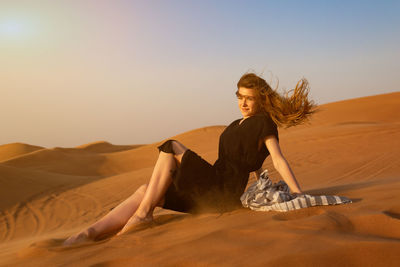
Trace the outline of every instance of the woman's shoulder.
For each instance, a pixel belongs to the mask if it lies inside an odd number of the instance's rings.
[[[230,127],[231,126],[239,123],[241,119],[237,119],[233,121],[226,127]]]
[[[254,120],[254,121],[259,122],[265,123],[265,122],[274,124],[275,126],[275,124],[271,117],[268,113],[258,113],[254,115],[253,114]]]
[[[276,125],[268,113],[257,113],[246,119],[244,120],[246,121],[250,121],[248,124],[252,125],[257,124],[261,126],[265,124],[270,124],[268,125],[276,126]],[[226,128],[231,127],[235,125],[239,125],[243,118],[239,118],[231,122]]]
[[[254,127],[258,129],[260,129],[262,135],[265,136],[271,134],[272,134],[278,137],[278,128],[276,124],[268,113],[262,113],[254,115],[253,126]]]

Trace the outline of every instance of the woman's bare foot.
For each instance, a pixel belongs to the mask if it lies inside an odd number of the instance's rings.
[[[117,234],[117,236],[127,232],[136,226],[141,224],[144,223],[149,223],[153,221],[153,217],[151,215],[142,218],[135,214],[136,215],[133,215],[125,225]]]
[[[78,244],[90,241],[94,241],[94,229],[90,228],[86,229],[86,230],[74,235],[70,237],[64,241],[63,246],[69,246]]]

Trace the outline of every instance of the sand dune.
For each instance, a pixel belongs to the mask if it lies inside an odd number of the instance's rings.
[[[28,201],[33,197],[34,198],[54,192],[59,191],[64,191],[65,189],[74,187],[101,178],[102,177],[90,177],[71,175],[65,175],[56,173],[52,173],[27,169],[11,167],[6,165],[0,164],[0,184],[1,182],[0,193],[1,197],[0,208],[2,210],[9,208],[18,203]]]
[[[114,145],[108,142],[104,141],[99,141],[95,142],[79,146],[75,147],[79,149],[83,149],[91,152],[102,153],[108,153],[126,150],[136,148],[142,146],[140,145]]]
[[[85,247],[64,249],[60,245],[67,236],[90,224],[105,214],[133,192],[150,177],[158,152],[157,147],[162,141],[153,144],[117,146],[104,141],[96,142],[72,148],[45,148],[18,143],[0,145],[0,265],[48,266],[61,265],[88,266],[165,265],[170,266],[215,265],[294,266],[339,266],[397,266],[400,261],[400,196],[400,92],[354,99],[322,105],[320,112],[315,115],[310,124],[279,130],[282,150],[306,193],[313,194],[335,194],[349,197],[353,200],[352,204],[334,206],[314,207],[285,213],[271,212],[258,212],[242,209],[222,214],[209,213],[196,216],[171,212],[160,209],[156,210],[155,225],[124,236],[114,237]],[[193,130],[173,137],[183,143],[212,164],[217,157],[218,139],[225,126],[213,126]],[[273,180],[281,180],[269,157],[263,165],[269,169]]]
[[[44,171],[64,174],[79,175],[101,175],[98,170],[104,160],[104,156],[101,154],[93,153],[76,149],[60,148],[54,148],[48,149],[46,148],[22,155],[2,162],[3,165],[11,166],[19,168]]]
[[[342,123],[369,123],[398,122],[400,119],[400,114],[395,112],[398,108],[399,98],[400,92],[394,92],[392,93],[364,97],[329,103],[321,106],[322,112],[318,113],[313,119],[313,124],[320,125]]]
[[[25,154],[38,150],[43,149],[43,147],[30,145],[21,143],[9,143],[11,144],[0,145],[0,162]]]

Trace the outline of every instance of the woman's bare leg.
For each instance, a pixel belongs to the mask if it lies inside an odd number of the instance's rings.
[[[162,206],[163,201],[166,190],[172,181],[171,174],[180,163],[183,153],[188,149],[178,142],[173,141],[173,148],[174,154],[161,152],[155,166],[149,185],[142,185],[137,191],[102,218],[83,231],[77,234],[72,236],[65,241],[63,245],[69,245],[95,239],[100,236],[117,231],[125,226],[123,225],[129,226],[139,221],[152,219],[152,212],[157,205]],[[135,212],[138,211],[139,206],[142,206],[139,214],[135,216]]]
[[[164,152],[160,150],[159,158],[156,164],[145,194],[139,206],[136,211],[131,217],[124,227],[118,234],[121,234],[125,232],[132,226],[138,223],[145,221],[151,221],[154,208],[160,203],[162,202],[166,192],[168,188],[172,181],[172,174],[180,164],[183,153],[188,149],[177,141],[173,141],[173,148],[174,154]]]
[[[115,232],[119,230],[126,224],[130,217],[134,214],[141,202],[144,196],[145,192],[147,188],[147,184],[144,184],[137,189],[134,194],[133,194],[124,201],[117,206],[107,214],[99,220],[81,232],[68,238],[64,243],[64,245],[69,245],[95,239],[103,235],[110,233]]]

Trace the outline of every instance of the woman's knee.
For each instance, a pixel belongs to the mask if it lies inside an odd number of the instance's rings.
[[[174,152],[175,155],[180,155],[184,153],[187,149],[183,144],[178,141],[174,140],[173,142],[172,140],[172,148]]]
[[[166,153],[170,153],[175,155],[179,155],[184,153],[187,149],[183,144],[176,140],[170,139],[166,141],[163,144],[158,147],[159,150],[164,152]]]

